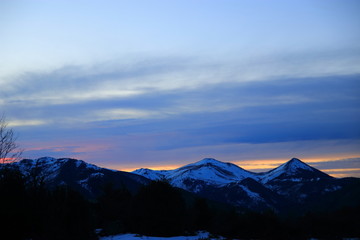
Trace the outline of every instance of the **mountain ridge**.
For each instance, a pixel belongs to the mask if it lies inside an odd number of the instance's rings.
[[[61,158],[44,157],[36,159],[24,159],[17,162],[6,164],[12,168],[20,171],[28,180],[34,182],[31,184],[42,184],[48,188],[55,188],[59,186],[68,186],[82,194],[88,198],[95,199],[102,194],[103,189],[107,184],[111,184],[115,188],[120,188],[125,187],[132,192],[137,191],[142,186],[151,182],[146,178],[136,174],[99,167],[93,164],[88,163],[84,161],[70,158]],[[1,165],[0,168],[5,166]]]
[[[250,239],[246,229],[256,233],[266,226],[275,231],[275,237],[280,232],[286,232],[273,239],[287,239],[297,232],[303,233],[308,238],[308,232],[314,235],[314,224],[327,233],[336,226],[333,222],[338,219],[336,230],[329,235],[343,234],[344,225],[357,229],[360,194],[360,178],[338,178],[327,177],[298,159],[292,159],[272,170],[261,174],[254,174],[230,163],[225,163],[212,159],[207,159],[181,167],[178,171],[170,170],[157,171],[153,177],[161,181],[153,181],[137,174],[102,168],[76,159],[64,158],[58,159],[46,157],[37,159],[25,159],[16,163],[0,164],[0,176],[9,176],[0,182],[4,190],[13,188],[12,182],[7,182],[10,178],[17,182],[18,176],[22,176],[21,184],[26,192],[21,191],[10,197],[11,203],[17,200],[15,204],[3,204],[5,210],[14,205],[8,212],[10,216],[19,211],[23,217],[32,221],[31,215],[37,217],[40,211],[45,229],[52,229],[55,221],[49,221],[49,215],[67,224],[60,230],[68,228],[68,219],[74,220],[72,225],[79,230],[79,224],[92,219],[101,224],[92,226],[88,231],[94,233],[94,229],[104,229],[102,233],[113,234],[114,225],[120,231],[138,231],[143,234],[144,229],[165,229],[180,225],[179,230],[188,232],[197,229],[213,231],[217,233],[235,234],[234,237]],[[170,186],[170,175],[175,180],[180,179],[188,191]],[[221,180],[210,182],[201,174],[210,173]],[[34,179],[44,180],[45,185],[33,186]],[[141,169],[141,173],[151,175],[153,170]],[[240,229],[239,233],[234,233],[232,229]],[[310,230],[303,231],[302,229],[310,226]],[[265,235],[253,235],[257,238]],[[7,197],[7,190],[2,197]],[[344,222],[344,217],[349,221]],[[214,230],[214,226],[220,227]],[[20,229],[17,224],[16,230]]]
[[[152,181],[167,181],[174,187],[182,189],[200,197],[242,208],[260,211],[271,209],[277,212],[287,211],[291,209],[297,209],[304,212],[308,206],[315,206],[318,199],[326,200],[329,194],[341,192],[359,185],[360,179],[356,178],[337,179],[318,170],[295,158],[269,171],[262,173],[256,173],[248,171],[232,163],[228,163],[209,158],[171,170],[153,170],[144,168],[138,169],[133,172],[126,172],[102,168],[77,159],[65,158],[56,159],[49,156],[37,159],[25,159],[7,165],[20,171],[31,180],[40,181],[50,188],[65,185],[79,192],[88,198],[95,199],[101,195],[105,186],[109,184],[118,189],[125,188],[134,193]],[[339,201],[348,202],[348,200],[341,200],[344,196],[350,200],[351,192],[343,196],[338,194]],[[332,204],[336,204],[328,201],[328,205]],[[353,199],[358,199],[357,194]]]
[[[257,210],[272,209],[279,212],[285,206],[292,206],[298,204],[303,204],[311,201],[319,195],[323,195],[343,189],[343,184],[335,178],[301,161],[300,159],[294,158],[267,172],[257,173],[246,170],[232,163],[225,163],[212,158],[206,158],[197,162],[185,165],[176,169],[166,170],[136,169],[133,173],[142,175],[152,180],[163,180],[168,181],[171,185],[199,195],[209,199],[226,203],[233,205],[246,207]]]
[[[272,181],[275,179],[279,180],[282,179],[288,180],[291,179],[294,181],[298,181],[301,179],[302,181],[307,180],[317,180],[325,178],[329,179],[333,177],[311,166],[296,158],[292,158],[292,159],[281,165],[267,172],[260,174],[264,175],[263,179],[261,180],[264,184]]]
[[[212,158],[204,158],[204,159],[194,163],[188,164],[178,168],[170,170],[154,170],[146,168],[143,168],[132,171],[132,173],[142,175],[152,180],[157,180],[166,179],[172,181],[179,175],[191,172],[193,176],[197,174],[196,170],[207,168],[210,172],[215,170],[215,174],[218,178],[216,180],[215,176],[208,175],[204,177],[200,177],[201,180],[206,180],[210,182],[218,183],[220,185],[236,181],[241,181],[242,179],[249,178],[266,183],[280,177],[284,178],[286,176],[290,178],[296,176],[298,172],[308,179],[313,180],[320,178],[333,178],[333,177],[314,168],[296,158],[293,158],[287,162],[273,169],[266,172],[257,173],[246,170],[233,163],[220,161]],[[205,175],[199,172],[198,175]],[[308,172],[308,175],[303,173]],[[297,181],[294,177],[293,180]]]

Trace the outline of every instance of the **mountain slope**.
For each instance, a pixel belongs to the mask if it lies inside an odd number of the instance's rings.
[[[359,187],[360,180],[355,178],[336,179],[310,166],[298,159],[293,159],[270,171],[263,173],[253,173],[243,169],[231,163],[226,163],[209,158],[172,170],[157,171],[149,169],[139,169],[131,173],[101,168],[80,160],[66,158],[58,159],[46,157],[33,160],[27,159],[6,165],[21,171],[26,177],[30,184],[43,185],[49,188],[65,185],[81,193],[88,198],[94,199],[101,195],[105,186],[110,184],[115,188],[126,188],[132,192],[136,192],[139,188],[153,180],[165,180],[174,186],[208,199],[244,208],[249,208],[253,210],[259,210],[272,209],[278,212],[294,209],[299,212],[305,212],[310,208],[321,205],[335,207],[340,204],[329,200],[336,198],[345,206],[351,202],[360,202],[358,191],[354,188]],[[5,166],[0,164],[0,168]]]
[[[145,177],[149,179],[154,181],[158,180],[162,180],[166,178],[168,171],[166,170],[160,170],[160,171],[148,169],[149,168],[141,168],[134,171],[132,172],[134,173]]]
[[[278,181],[292,181],[296,182],[313,181],[317,181],[321,179],[331,179],[332,177],[308,165],[300,160],[296,158],[292,158],[291,160],[268,172],[262,173],[260,178],[259,178],[262,183],[270,183]]]
[[[268,208],[278,211],[300,204],[305,207],[320,197],[324,198],[330,193],[338,191],[343,188],[346,184],[338,179],[332,177],[310,166],[298,159],[294,158],[274,169],[270,171],[262,173],[254,173],[243,169],[232,163],[225,163],[211,158],[207,158],[198,162],[186,165],[177,169],[157,171],[148,169],[140,169],[132,172],[147,177],[152,180],[167,180],[174,186],[197,194],[203,197],[237,206],[259,210]]]
[[[253,173],[251,173],[241,168],[234,164],[221,162],[217,160],[209,158],[207,158],[192,164],[187,165],[169,172],[166,176],[167,179],[176,186],[182,186],[185,180],[190,180],[192,179],[197,180],[204,181],[211,185],[223,186],[234,181],[238,181],[249,177],[253,177]]]
[[[95,198],[101,194],[103,189],[106,185],[110,184],[115,188],[120,188],[124,187],[133,192],[138,190],[142,185],[151,182],[147,178],[131,173],[107,169],[98,167],[92,164],[87,163],[81,160],[67,158],[57,159],[49,157],[45,157],[33,160],[31,159],[26,159],[10,164],[11,167],[19,170],[23,175],[27,176],[27,179],[33,183],[30,184],[43,184],[47,187],[52,188],[59,186],[65,185],[81,193],[88,198]]]
[[[226,163],[210,158],[206,158],[202,160],[173,170],[161,170],[159,171],[147,169],[139,169],[132,172],[154,180],[165,180],[169,181],[171,185],[194,193],[205,198],[222,202],[229,203],[233,205],[247,205],[248,207],[257,208],[272,207],[267,205],[267,200],[263,198],[264,193],[259,193],[259,191],[268,192],[268,190],[260,184],[261,191],[259,188],[253,189],[248,187],[245,183],[249,181],[252,181],[259,185],[254,179],[259,178],[258,174],[247,171],[236,165],[231,163]],[[273,198],[279,198],[275,192]]]
[[[153,180],[158,180],[165,179],[169,181],[174,185],[182,188],[186,188],[186,184],[183,182],[194,180],[202,181],[206,182],[211,185],[222,186],[229,183],[247,178],[255,178],[256,174],[245,170],[234,164],[230,163],[226,163],[210,158],[206,158],[202,160],[195,163],[189,164],[174,170],[162,170],[158,171],[149,169],[139,169],[132,172],[138,174]]]

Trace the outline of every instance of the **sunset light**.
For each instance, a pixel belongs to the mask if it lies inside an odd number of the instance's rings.
[[[80,0],[0,0],[0,220],[0,238],[15,239],[157,240],[281,239],[360,239],[360,0]]]

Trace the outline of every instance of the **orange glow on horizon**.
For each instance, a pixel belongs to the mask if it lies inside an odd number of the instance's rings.
[[[337,169],[323,169],[323,171],[330,172],[340,172],[338,171],[343,172],[358,171],[360,171],[360,168],[341,168]]]
[[[231,162],[246,170],[250,171],[259,172],[265,172],[275,168],[285,163],[291,159],[260,159],[258,160],[252,160],[230,161],[223,161],[226,162]],[[163,165],[150,165],[146,166],[132,165],[125,166],[113,165],[111,168],[123,171],[130,172],[140,168],[148,168],[154,170],[170,170],[175,169],[190,163],[179,164]],[[318,169],[334,177],[348,177],[352,176],[356,177],[360,177],[360,168],[347,168],[325,169]],[[357,155],[351,155],[349,156],[343,156],[338,158],[334,157],[330,158],[325,157],[311,158],[301,158],[302,161],[310,165],[317,163],[326,162],[338,161],[342,159],[347,159],[360,157]],[[359,173],[353,173],[357,171]]]
[[[17,158],[14,158],[9,157],[5,158],[1,159],[1,160],[0,164],[4,164],[13,162],[17,160]]]
[[[360,177],[360,168],[341,168],[337,169],[322,169],[322,171],[332,176],[337,178],[348,177]]]

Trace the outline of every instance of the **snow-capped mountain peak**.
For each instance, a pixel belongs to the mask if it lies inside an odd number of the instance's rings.
[[[44,171],[48,174],[47,175],[57,172],[59,169],[65,165],[73,164],[76,168],[98,170],[102,169],[100,168],[95,165],[79,160],[68,158],[62,158],[58,159],[50,157],[40,157],[42,158],[34,159],[24,159],[18,162],[13,163],[14,166],[18,166],[22,173],[23,172],[28,172],[32,170],[37,169]]]
[[[312,167],[307,164],[296,158],[292,158],[292,159],[276,168],[266,173],[262,173],[261,182],[266,183],[273,181],[296,181],[313,180],[317,180],[321,178],[331,178],[330,176]]]
[[[170,181],[172,185],[182,188],[187,189],[186,183],[198,181],[205,182],[208,184],[216,186],[222,186],[229,183],[239,181],[246,178],[254,178],[255,174],[245,170],[232,163],[228,163],[222,162],[212,158],[206,158],[200,161],[186,165],[177,169],[171,170],[164,170],[158,171],[147,169],[139,169],[132,172],[138,174],[153,180],[157,180],[166,179]]]
[[[162,170],[159,171],[146,168],[141,168],[134,171],[132,172],[134,173],[145,177],[151,180],[161,180],[165,179],[165,177],[168,173],[170,171]]]
[[[31,184],[45,184],[46,187],[53,188],[64,185],[76,190],[88,197],[94,199],[102,194],[103,188],[109,182],[120,188],[124,186],[133,191],[150,182],[149,180],[166,180],[173,186],[192,192],[206,198],[239,206],[243,206],[256,209],[281,207],[282,202],[289,199],[293,202],[302,202],[320,192],[324,193],[336,191],[342,187],[342,182],[310,166],[298,159],[294,158],[274,169],[264,173],[254,173],[243,169],[232,163],[222,162],[212,158],[206,158],[200,161],[172,170],[154,170],[143,168],[134,171],[135,174],[102,168],[77,159],[65,158],[57,159],[49,157],[45,157],[37,159],[25,159],[19,162],[8,164],[23,173]]]
[[[95,198],[101,194],[106,183],[110,182],[114,183],[114,187],[120,188],[126,185],[130,191],[137,189],[144,184],[149,183],[148,179],[138,175],[130,173],[102,168],[84,161],[70,158],[61,158],[43,157],[36,159],[24,159],[18,162],[10,163],[7,166],[20,171],[26,178],[29,183],[33,185],[38,184],[42,184],[50,189],[52,189],[58,186],[67,186],[81,193],[90,198]],[[0,165],[0,170],[3,166],[5,165]]]
[[[312,171],[312,167],[311,167],[307,164],[301,161],[301,160],[297,158],[293,158],[285,164],[290,165],[293,167],[300,168],[302,168],[310,170],[311,169]]]
[[[214,165],[222,165],[225,163],[223,162],[222,162],[213,158],[205,158],[201,160],[190,165],[205,165],[209,164]]]
[[[274,169],[268,172],[262,173],[254,173],[243,169],[235,164],[231,163],[222,162],[212,158],[206,158],[200,161],[172,170],[167,170],[157,171],[149,169],[139,169],[133,172],[153,180],[168,180],[173,186],[197,193],[206,193],[211,188],[215,189],[226,188],[236,189],[237,194],[251,197],[257,195],[251,193],[244,188],[242,188],[244,179],[248,179],[252,184],[254,191],[266,192],[263,188],[273,189],[277,184],[288,183],[307,182],[318,181],[321,179],[331,179],[332,177],[310,166],[298,159],[294,158]],[[258,198],[260,202],[262,197]]]
[[[195,163],[189,164],[173,171],[168,177],[174,180],[178,178],[179,179],[183,179],[185,178],[190,179],[194,179],[208,182],[211,184],[221,184],[219,185],[230,183],[228,182],[238,181],[248,177],[253,177],[253,173],[251,173],[241,168],[234,164],[222,162],[212,158],[206,158],[202,160]]]
[[[282,170],[287,172],[288,173],[294,173],[300,169],[306,170],[309,171],[314,171],[314,168],[313,168],[307,164],[296,158],[292,158],[291,160],[287,162],[280,166],[279,166],[278,170]]]

